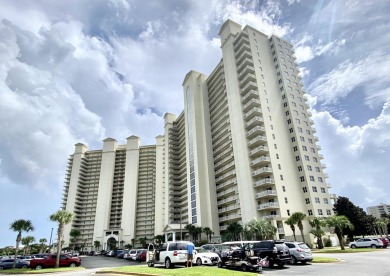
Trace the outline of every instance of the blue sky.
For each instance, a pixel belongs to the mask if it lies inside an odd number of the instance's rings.
[[[389,1],[344,1],[340,0],[320,1],[307,0],[251,1],[199,0],[195,1],[171,0],[166,1],[114,0],[56,1],[0,0],[0,207],[2,218],[0,225],[0,247],[14,245],[16,234],[9,230],[9,226],[15,219],[31,219],[36,229],[31,233],[38,241],[41,237],[49,240],[51,228],[57,226],[48,220],[48,216],[60,208],[67,159],[74,151],[74,143],[83,142],[91,149],[100,149],[104,138],[111,137],[123,144],[129,135],[139,136],[143,145],[155,143],[155,137],[163,132],[163,113],[168,112],[179,114],[183,108],[182,82],[187,72],[193,69],[209,75],[221,58],[221,53],[218,32],[223,22],[229,18],[243,25],[250,25],[269,35],[273,33],[290,41],[294,46],[312,111],[331,186],[331,193],[347,197],[362,208],[383,202],[389,204],[388,180],[390,176],[389,164],[390,128],[390,37],[388,16],[390,5]]]

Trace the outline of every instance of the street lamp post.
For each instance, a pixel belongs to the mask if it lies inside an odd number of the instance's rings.
[[[51,228],[51,233],[49,243],[49,253],[51,253],[51,245],[53,230],[53,228]]]

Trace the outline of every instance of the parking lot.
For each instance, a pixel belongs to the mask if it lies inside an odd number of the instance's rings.
[[[380,276],[386,276],[390,275],[390,268],[389,264],[390,254],[390,248],[386,249],[380,250],[373,252],[330,254],[323,254],[315,253],[314,256],[330,257],[339,259],[342,261],[336,263],[322,264],[289,265],[282,269],[275,268],[271,269],[264,269],[263,275],[308,275],[329,276],[327,275],[338,276],[352,275],[357,276],[367,276],[371,275]],[[111,267],[116,267],[132,265],[145,265],[137,262],[114,258],[98,256],[86,256],[82,258],[82,266],[88,269],[94,269],[99,270],[100,268]],[[225,271],[227,276],[229,270],[225,269],[220,269]]]

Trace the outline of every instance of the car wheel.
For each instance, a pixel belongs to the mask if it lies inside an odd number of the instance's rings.
[[[152,262],[148,262],[148,267],[154,267],[154,264]]]
[[[43,269],[43,265],[38,265],[34,268],[37,270]]]
[[[197,258],[196,263],[199,267],[200,266],[202,265],[202,261],[201,258]]]
[[[293,265],[297,264],[297,260],[295,256],[292,256],[292,258],[290,262],[290,264],[295,264]]]
[[[168,257],[165,261],[165,267],[168,269],[172,267],[171,261]]]
[[[279,263],[278,266],[278,268],[283,268],[284,267],[284,263]]]
[[[371,248],[376,248],[377,246],[373,244],[372,243]]]
[[[356,245],[351,245],[352,250],[353,249],[356,249]]]
[[[26,265],[22,265],[22,269],[23,268],[25,269],[29,267]]]
[[[243,271],[247,271],[248,269],[247,270],[247,265],[243,264],[241,266],[241,270]]]
[[[68,266],[72,267],[76,267],[76,264],[74,263],[72,263]]]
[[[217,266],[218,264],[218,268],[222,268],[223,266],[222,262],[218,262]]]

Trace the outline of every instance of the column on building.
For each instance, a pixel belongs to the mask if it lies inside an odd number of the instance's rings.
[[[165,165],[164,156],[164,136],[161,135],[156,137],[156,170],[155,203],[155,231],[154,235],[161,235],[166,224],[164,220],[165,204],[164,190],[165,180],[164,169]]]
[[[135,238],[136,220],[136,209],[138,186],[138,179],[139,157],[140,139],[135,136],[131,136],[127,138],[126,153],[126,160],[125,175],[123,195],[122,216],[122,239],[127,243],[131,243],[131,240]]]
[[[115,165],[115,159],[117,144],[117,140],[110,138],[106,138],[108,139],[103,140],[103,145],[102,158],[100,172],[99,185],[97,199],[95,219],[94,230],[93,236],[95,241],[96,240],[100,241],[103,246],[106,242],[105,237],[105,231],[109,230],[110,217],[111,205],[111,201],[113,185],[113,181]],[[119,236],[117,240],[119,243]]]

